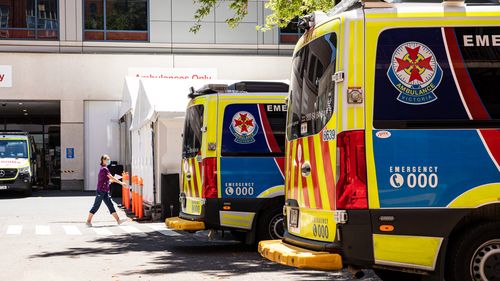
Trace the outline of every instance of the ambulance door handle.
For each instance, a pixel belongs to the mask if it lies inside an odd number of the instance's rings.
[[[186,178],[189,182],[192,178],[192,176],[191,172],[187,172],[186,174]]]
[[[310,163],[306,161],[306,162],[303,163],[301,167],[301,172],[303,177],[306,177],[310,175],[311,173],[311,167]]]

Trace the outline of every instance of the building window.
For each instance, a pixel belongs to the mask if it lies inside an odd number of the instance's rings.
[[[299,19],[295,18],[285,27],[279,29],[279,40],[281,44],[293,44],[297,43],[297,42],[304,32],[298,26]]]
[[[0,0],[0,39],[19,39],[42,40],[57,40],[59,36],[58,0]]]
[[[84,17],[85,21],[84,34],[84,39],[88,41],[148,41],[148,0],[84,0]]]

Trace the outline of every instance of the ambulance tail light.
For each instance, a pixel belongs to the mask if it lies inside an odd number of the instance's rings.
[[[217,158],[205,158],[203,161],[203,173],[202,196],[204,198],[218,198],[217,177]]]
[[[338,210],[359,209],[368,209],[367,192],[367,186],[365,142],[364,131],[361,130],[343,132],[338,135],[337,142],[338,162],[337,160],[338,170],[338,179],[336,189],[336,207]]]

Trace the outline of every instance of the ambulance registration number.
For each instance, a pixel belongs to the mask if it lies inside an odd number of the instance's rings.
[[[299,209],[295,209],[291,208],[290,211],[289,226],[292,228],[298,228],[299,224]]]

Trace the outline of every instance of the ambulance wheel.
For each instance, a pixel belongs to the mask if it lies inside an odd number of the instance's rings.
[[[400,281],[404,280],[405,281],[418,281],[422,279],[422,276],[398,271],[387,270],[383,269],[374,269],[375,274],[382,280],[385,281]]]
[[[492,222],[482,224],[463,233],[451,241],[449,254],[447,259],[448,263],[446,269],[446,280],[465,281],[489,281],[500,280],[500,222]]]
[[[282,208],[274,208],[263,211],[259,219],[257,229],[257,235],[258,241],[278,239],[282,239],[284,234],[284,218]]]

